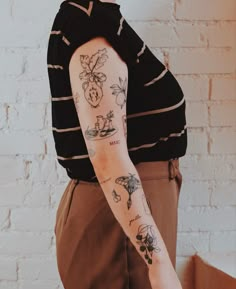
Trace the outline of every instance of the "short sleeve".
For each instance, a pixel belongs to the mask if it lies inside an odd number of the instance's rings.
[[[62,28],[63,33],[67,42],[67,46],[64,42],[61,53],[63,58],[65,68],[68,67],[71,58],[76,49],[87,42],[95,37],[101,36],[105,38],[110,44],[118,54],[121,58],[124,61],[128,64],[130,58],[127,54],[127,48],[124,48],[120,40],[118,33],[119,28],[120,24],[120,20],[121,16],[119,10],[115,9],[116,10],[111,9],[108,11],[101,6],[95,7],[94,6],[94,10],[90,16],[83,11],[72,6],[67,8],[67,10],[63,11],[64,13],[63,17],[64,17]]]

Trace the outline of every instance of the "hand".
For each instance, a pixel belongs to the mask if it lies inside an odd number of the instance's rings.
[[[182,287],[174,268],[170,260],[165,262],[156,264],[151,264],[155,266],[153,267],[149,267],[149,278],[152,288],[153,289],[182,289]]]

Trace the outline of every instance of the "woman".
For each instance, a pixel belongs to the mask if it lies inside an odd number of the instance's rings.
[[[179,167],[179,158],[186,154],[187,138],[184,95],[176,79],[166,66],[157,59],[148,47],[127,22],[120,11],[120,6],[115,1],[85,0],[67,0],[62,2],[53,23],[48,45],[48,70],[52,99],[52,127],[58,163],[65,168],[70,180],[58,205],[55,228],[58,270],[65,289],[105,289],[109,288],[120,289],[180,289],[181,285],[175,271],[177,223],[177,208],[182,179]]]

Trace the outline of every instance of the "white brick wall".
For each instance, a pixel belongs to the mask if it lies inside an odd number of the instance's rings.
[[[193,266],[191,256],[197,252],[228,252],[236,250],[236,71],[235,63],[236,55],[236,0],[208,0],[206,5],[206,0],[120,0],[121,12],[150,47],[158,58],[167,65],[177,78],[184,91],[187,104],[188,140],[188,148],[186,156],[180,160],[180,166],[183,177],[183,184],[180,196],[177,253],[177,271],[185,289],[192,289]],[[48,34],[55,14],[62,0],[21,1],[1,0],[0,22],[0,173],[0,289],[27,289],[62,288],[56,266],[55,251],[55,241],[53,230],[56,209],[62,193],[68,181],[65,171],[58,164],[55,158],[54,143],[50,129],[51,123],[50,94],[46,66],[46,54]]]

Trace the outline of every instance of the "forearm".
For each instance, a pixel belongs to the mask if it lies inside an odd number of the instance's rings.
[[[149,268],[168,260],[169,256],[165,245],[161,235],[154,221],[144,193],[140,178],[136,169],[129,157],[125,158],[117,158],[117,157],[105,162],[100,161],[93,164],[98,180],[104,193],[110,207],[115,217],[134,246]]]

